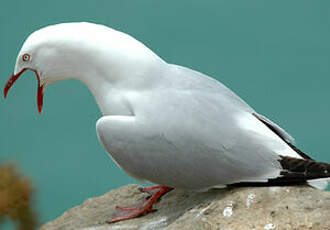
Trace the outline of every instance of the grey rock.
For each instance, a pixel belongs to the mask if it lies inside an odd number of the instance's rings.
[[[113,224],[107,224],[106,221],[114,214],[116,205],[132,205],[143,199],[147,195],[140,192],[137,185],[128,185],[110,192],[100,197],[89,199],[82,204],[69,210],[57,219],[42,226],[39,230],[120,230],[124,229],[133,230],[178,230],[283,230],[330,230],[330,192],[320,191],[306,186],[288,187],[259,187],[219,189],[201,193],[178,190],[174,190],[165,195],[155,206],[158,211],[142,217]]]

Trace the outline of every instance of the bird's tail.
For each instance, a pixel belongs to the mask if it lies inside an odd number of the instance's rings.
[[[309,180],[307,181],[308,185],[312,186],[313,187],[321,190],[325,190],[328,186],[330,182],[330,176],[329,178],[325,178],[317,179]]]

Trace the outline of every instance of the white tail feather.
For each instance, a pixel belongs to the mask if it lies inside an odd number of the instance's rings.
[[[309,185],[320,190],[325,190],[328,186],[330,182],[330,177],[328,178],[324,178],[309,180],[307,181]]]

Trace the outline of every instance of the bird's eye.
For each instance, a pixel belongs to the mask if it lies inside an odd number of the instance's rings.
[[[22,57],[23,61],[25,61],[25,62],[30,60],[30,55],[28,54],[24,54]]]

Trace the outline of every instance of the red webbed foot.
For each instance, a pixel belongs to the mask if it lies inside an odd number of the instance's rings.
[[[138,217],[156,211],[152,206],[158,201],[159,201],[161,197],[173,189],[173,188],[170,187],[157,185],[158,186],[153,186],[139,189],[141,192],[145,192],[149,194],[149,195],[142,203],[127,207],[122,206],[118,206],[116,207],[117,211],[113,217],[109,220],[106,222],[111,223],[113,223]]]

